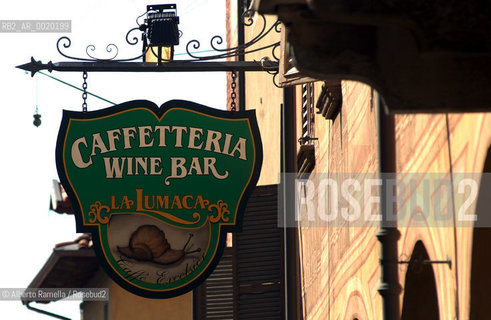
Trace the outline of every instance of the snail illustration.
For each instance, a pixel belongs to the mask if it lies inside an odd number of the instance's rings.
[[[117,246],[118,251],[125,256],[140,261],[148,261],[163,265],[167,265],[175,263],[183,259],[185,255],[201,251],[201,248],[191,251],[186,252],[185,250],[194,234],[189,234],[189,237],[182,250],[172,249],[165,236],[165,233],[157,227],[153,225],[142,225],[135,231],[131,235],[128,247],[123,247]]]

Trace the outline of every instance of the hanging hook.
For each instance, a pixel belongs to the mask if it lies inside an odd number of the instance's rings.
[[[36,77],[35,82],[35,103],[36,105],[35,110],[35,114],[32,116],[34,117],[33,124],[34,126],[39,127],[41,124],[41,115],[39,114],[38,101],[38,77]]]

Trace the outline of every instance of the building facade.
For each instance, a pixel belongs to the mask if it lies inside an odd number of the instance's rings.
[[[484,268],[491,253],[482,245],[489,241],[489,225],[477,223],[460,224],[463,206],[481,222],[489,213],[487,173],[491,159],[491,125],[489,95],[479,88],[489,86],[491,54],[485,36],[472,38],[476,46],[465,48],[465,32],[470,38],[472,23],[460,27],[452,19],[463,14],[457,10],[447,10],[445,19],[432,10],[446,5],[423,8],[416,2],[406,3],[403,12],[396,7],[375,6],[362,2],[357,5],[346,3],[323,3],[319,1],[279,1],[254,1],[253,5],[260,12],[276,15],[285,25],[280,63],[284,68],[280,75],[282,87],[295,89],[297,156],[297,170],[301,188],[322,177],[344,180],[355,177],[360,181],[376,177],[381,171],[394,173],[402,179],[411,177],[420,181],[444,177],[449,181],[446,203],[440,206],[439,186],[423,190],[406,191],[405,196],[397,199],[394,212],[400,217],[391,227],[393,249],[390,257],[381,255],[388,250],[382,239],[387,233],[379,221],[363,221],[361,225],[342,219],[327,221],[316,216],[313,222],[297,224],[298,242],[299,312],[290,316],[311,319],[486,319],[489,313],[489,284],[491,276]],[[457,200],[462,191],[454,178],[460,173],[474,173],[477,189],[471,206],[465,206]],[[403,23],[420,21],[422,11],[432,17],[431,24],[438,24],[436,31],[423,23],[414,30]],[[382,208],[360,200],[360,212],[378,213]],[[449,98],[458,93],[452,86],[460,84],[462,90],[471,79],[476,86],[459,91],[460,99]],[[331,207],[328,200],[323,207],[325,215],[341,211],[342,207]],[[460,34],[450,41],[444,30],[459,30]],[[387,110],[393,114],[385,116],[385,130],[380,130],[381,114]],[[447,225],[435,224],[434,219],[448,214]],[[389,304],[385,295],[388,291],[397,298]],[[390,266],[393,278],[388,283],[386,271]],[[490,24],[476,16],[473,23]],[[326,196],[315,190],[314,200]],[[430,55],[435,48],[439,48],[441,56]],[[458,70],[466,60],[468,71]],[[348,205],[346,213],[350,214],[357,209]],[[262,172],[274,180],[274,172]],[[299,206],[299,214],[307,214],[306,209]],[[471,11],[474,5],[470,1],[465,3]],[[489,16],[489,6],[485,6],[485,15]],[[436,59],[428,65],[430,56]],[[447,60],[459,56],[462,60]],[[442,95],[453,101],[446,102]],[[418,41],[422,46],[413,46]]]
[[[446,86],[435,85],[424,91],[421,84],[413,85],[419,78],[404,68],[400,79],[396,77],[398,61],[412,61],[422,73],[429,62],[405,55],[406,45],[390,53],[396,56],[394,64],[380,62],[378,73],[362,57],[390,59],[389,33],[373,39],[373,29],[361,32],[351,25],[342,29],[364,37],[357,49],[354,39],[336,37],[326,45],[322,27],[329,26],[336,31],[336,22],[356,19],[348,9],[331,12],[316,1],[258,1],[253,5],[260,12],[272,14],[263,21],[258,17],[244,31],[244,42],[253,39],[266,24],[271,26],[278,17],[284,22],[281,33],[273,32],[262,38],[256,47],[281,42],[272,52],[259,51],[244,55],[246,61],[260,61],[266,57],[279,56],[280,72],[275,80],[281,88],[276,87],[271,76],[264,72],[243,74],[241,103],[247,109],[256,111],[264,149],[264,163],[256,192],[246,213],[244,232],[231,237],[223,258],[215,273],[195,292],[167,300],[156,300],[140,298],[124,291],[99,271],[92,271],[81,286],[110,287],[111,299],[107,304],[83,302],[86,319],[156,319],[164,315],[169,319],[331,319],[335,320],[390,319],[487,319],[491,310],[490,299],[491,275],[487,269],[491,254],[487,244],[491,241],[490,228],[458,223],[459,210],[464,204],[455,200],[463,192],[451,177],[459,173],[473,173],[478,187],[475,199],[466,209],[480,218],[489,215],[488,184],[481,174],[491,171],[491,117],[488,93],[481,90],[486,84],[486,74],[478,73],[476,87],[466,83],[453,104],[432,91]],[[353,222],[348,219],[323,219],[318,210],[311,221],[300,220],[284,229],[283,209],[292,205],[299,216],[310,215],[306,203],[311,200],[318,205],[325,195],[315,190],[312,198],[305,197],[297,202],[279,196],[287,185],[280,173],[287,172],[297,178],[298,195],[306,194],[309,183],[316,185],[318,177],[331,178],[341,183],[349,178],[362,182],[377,178],[383,168],[403,178],[415,178],[418,187],[426,179],[444,178],[450,182],[445,205],[437,205],[441,199],[431,188],[410,190],[395,203],[395,214],[400,216],[407,211],[407,219],[396,219],[390,230],[394,232],[392,258],[382,257],[384,226],[376,219]],[[356,211],[377,215],[382,208],[376,202],[359,201],[360,206],[332,206],[328,194],[321,215],[328,216],[345,208],[348,216]],[[441,79],[443,84],[456,85],[445,73],[437,73],[451,64],[444,59],[433,77],[423,77],[421,82]],[[369,13],[358,21],[380,27]],[[445,225],[435,225],[432,217],[449,215]],[[380,121],[385,117],[389,131],[380,131]],[[392,269],[392,282],[385,283],[387,267]],[[469,97],[469,108],[462,107],[462,94]],[[228,2],[229,18],[236,9],[235,3]],[[384,294],[389,291],[396,298],[389,303]],[[269,224],[263,230],[258,221],[266,218]],[[438,46],[448,48],[450,42],[436,42]],[[373,56],[370,52],[384,51],[387,55]],[[392,166],[384,167],[380,161],[390,161]],[[386,110],[399,113],[385,116]],[[475,50],[488,51],[476,45]],[[36,281],[32,286],[46,285]],[[407,92],[399,88],[408,85]],[[39,281],[47,277],[40,273]],[[340,51],[329,55],[334,48]]]

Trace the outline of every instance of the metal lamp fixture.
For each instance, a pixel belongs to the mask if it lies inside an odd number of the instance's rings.
[[[145,21],[148,26],[147,35],[150,46],[170,46],[179,44],[179,29],[178,31],[179,17],[177,16],[176,5],[174,4],[167,4],[163,5],[151,5],[147,6],[147,18]]]
[[[169,61],[173,59],[174,51],[174,46],[179,44],[179,28],[178,30],[179,18],[177,12],[176,4],[165,4],[161,5],[147,5],[147,16],[145,20],[145,24],[142,26],[144,30],[144,47],[143,49],[145,53],[144,58],[144,62],[158,62],[159,64],[163,61]]]

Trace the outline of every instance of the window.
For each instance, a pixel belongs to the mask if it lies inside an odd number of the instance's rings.
[[[315,83],[311,82],[303,85],[302,86],[302,137],[300,137],[299,141],[301,145],[312,144],[315,135],[314,131],[315,127],[314,124],[315,120],[314,105],[314,84]]]
[[[320,92],[316,106],[317,110],[318,109],[317,113],[322,115],[325,119],[334,120],[339,112],[341,108],[342,104],[342,94],[341,81],[325,81],[322,87],[321,94]]]
[[[315,98],[314,91],[314,83],[310,82],[302,85],[302,103],[301,107],[302,127],[302,135],[298,140],[300,147],[297,156],[298,177],[301,179],[307,179],[309,174],[312,172],[315,166],[315,150],[314,141],[318,139],[315,136],[315,121],[314,102]]]

